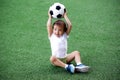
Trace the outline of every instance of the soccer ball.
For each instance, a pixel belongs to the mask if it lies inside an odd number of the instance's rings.
[[[49,11],[50,13],[53,18],[62,18],[64,13],[66,12],[66,9],[64,5],[60,3],[54,3],[51,7],[50,5]]]

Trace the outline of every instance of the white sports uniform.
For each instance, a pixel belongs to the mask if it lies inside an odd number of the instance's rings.
[[[51,45],[52,55],[57,57],[58,58],[65,58],[67,55],[67,34],[65,33],[60,37],[58,37],[54,34],[52,34],[50,38],[49,37]]]

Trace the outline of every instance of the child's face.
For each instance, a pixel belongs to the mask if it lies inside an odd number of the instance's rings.
[[[54,25],[53,32],[57,37],[59,37],[63,35],[64,33],[64,27],[62,26]]]

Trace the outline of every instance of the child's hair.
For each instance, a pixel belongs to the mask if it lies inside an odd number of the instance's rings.
[[[66,23],[65,22],[61,20],[58,20],[53,23],[53,27],[54,29],[54,25],[63,26],[64,28],[64,32],[68,31],[67,30]]]

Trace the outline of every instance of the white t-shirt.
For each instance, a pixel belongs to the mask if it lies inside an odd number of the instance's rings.
[[[55,36],[57,35],[52,34],[50,38],[49,37],[51,45],[52,55],[57,57],[58,58],[65,58],[67,54],[67,34],[65,33],[60,37]]]

